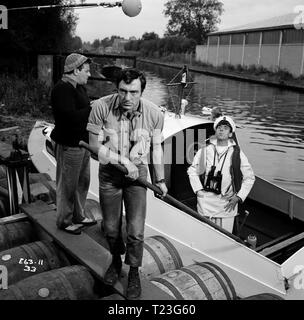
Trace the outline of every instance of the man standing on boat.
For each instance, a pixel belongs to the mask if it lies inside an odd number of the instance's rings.
[[[166,196],[167,189],[164,179],[164,168],[161,141],[164,118],[163,114],[157,106],[141,97],[146,85],[145,75],[137,69],[127,68],[122,70],[115,82],[119,93],[100,98],[93,102],[87,128],[89,132],[90,146],[98,150],[99,168],[99,197],[104,220],[104,230],[112,256],[112,262],[105,274],[104,281],[110,285],[114,285],[119,277],[122,266],[121,255],[126,253],[125,263],[130,266],[128,277],[127,297],[132,300],[139,297],[141,293],[141,288],[138,270],[142,263],[145,219],[146,213],[146,189],[135,180],[139,177],[143,179],[147,179],[148,161],[147,157],[151,147],[156,184]],[[127,241],[125,246],[121,232],[122,207],[123,203],[125,208]],[[124,174],[111,164],[122,164],[128,169],[128,175]]]
[[[69,233],[76,234],[81,234],[80,228],[84,225],[90,225],[97,222],[84,216],[84,208],[90,181],[90,155],[89,151],[79,147],[79,141],[83,140],[88,142],[88,133],[86,130],[87,120],[91,110],[90,103],[86,90],[84,86],[87,82],[90,72],[90,59],[78,53],[72,53],[66,57],[64,67],[64,73],[61,80],[54,87],[51,94],[51,101],[52,109],[55,121],[55,126],[51,133],[51,137],[55,142],[55,155],[57,163],[56,168],[56,193],[57,215],[57,227]]]
[[[238,212],[238,203],[244,201],[249,193],[254,183],[255,179],[252,168],[246,156],[232,138],[236,128],[234,121],[229,116],[219,116],[214,123],[215,136],[210,137],[210,143],[205,147],[200,149],[195,156],[192,164],[188,170],[189,179],[193,190],[197,196],[197,205],[198,213],[210,218],[213,222],[230,232],[233,230],[234,218]]]

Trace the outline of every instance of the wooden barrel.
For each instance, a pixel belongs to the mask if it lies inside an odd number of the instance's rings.
[[[168,271],[178,269],[183,267],[182,259],[176,249],[171,242],[167,239],[161,236],[153,236],[151,237],[145,238],[144,243],[143,259],[141,271],[148,279],[154,278],[156,276],[164,273]]]
[[[4,196],[0,194],[0,218],[3,217],[5,217],[9,215],[9,203],[8,198],[7,198]]]
[[[36,274],[70,265],[69,260],[63,252],[50,241],[37,241],[0,252],[0,264],[5,266],[8,271],[8,281],[9,285]]]
[[[36,233],[32,225],[29,221],[19,221],[11,223],[4,224],[0,224],[0,251],[4,250],[24,244],[38,240]]]
[[[85,205],[85,209],[84,209],[86,217],[91,218],[97,221],[100,220],[102,220],[102,214],[99,202],[95,200],[91,199],[87,199]]]
[[[0,165],[0,180],[3,179],[7,178],[6,177],[6,167],[4,165]]]
[[[0,291],[0,300],[83,300],[96,299],[97,297],[94,291],[95,282],[87,267],[76,265],[49,271],[29,277],[20,281],[15,284],[8,286],[8,289]]]
[[[212,263],[206,262],[201,263],[197,262],[195,264],[176,270],[170,271],[152,279],[152,282],[161,289],[178,300],[232,300],[237,298],[236,292],[232,283],[228,277],[221,268]]]
[[[285,300],[285,299],[277,295],[270,293],[262,293],[260,294],[254,295],[243,298],[240,300]]]

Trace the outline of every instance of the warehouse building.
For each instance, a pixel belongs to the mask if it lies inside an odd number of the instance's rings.
[[[210,33],[208,33],[207,44],[196,46],[196,60],[216,66],[220,66],[225,63],[235,66],[240,65],[244,67],[252,65],[258,66],[262,66],[272,71],[276,71],[280,69],[284,69],[296,76],[304,75],[304,21],[299,13],[291,13],[286,15],[273,18],[246,25]]]

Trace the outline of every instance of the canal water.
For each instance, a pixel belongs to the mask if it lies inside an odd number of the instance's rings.
[[[186,113],[202,116],[202,107],[220,107],[224,113],[233,117],[237,125],[237,136],[241,146],[253,167],[255,174],[299,195],[304,197],[304,94],[262,85],[216,77],[207,76],[199,73],[191,72],[191,78],[197,83],[186,90],[186,97],[189,103]],[[180,70],[139,62],[137,66],[147,74],[147,86],[143,96],[149,99],[158,105],[164,105],[172,109],[173,91],[169,94],[167,85]],[[100,91],[104,91],[104,87]]]

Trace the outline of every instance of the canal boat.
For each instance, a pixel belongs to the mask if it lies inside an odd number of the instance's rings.
[[[214,224],[207,219],[200,217],[196,212],[196,197],[192,190],[188,180],[187,170],[193,156],[202,142],[209,138],[213,133],[213,122],[209,116],[197,117],[189,115],[172,113],[163,109],[165,116],[163,139],[165,162],[165,178],[169,193],[169,198],[161,199],[154,188],[148,189],[147,200],[146,236],[163,236],[172,243],[180,255],[184,265],[190,265],[197,262],[208,262],[218,266],[226,273],[236,289],[238,297],[246,297],[263,293],[275,294],[285,299],[304,299],[304,292],[302,287],[304,250],[303,246],[304,240],[303,224],[304,220],[304,199],[257,176],[255,184],[237,217],[234,230],[232,234]],[[54,125],[41,121],[37,121],[33,128],[29,138],[28,149],[33,163],[39,172],[47,173],[55,181],[56,162],[54,156],[54,145],[49,136]],[[98,162],[92,157],[91,162],[91,181],[88,198],[99,202],[98,191]],[[148,178],[148,187],[153,184],[154,178],[150,167]],[[257,241],[256,245],[252,245],[252,237]]]

